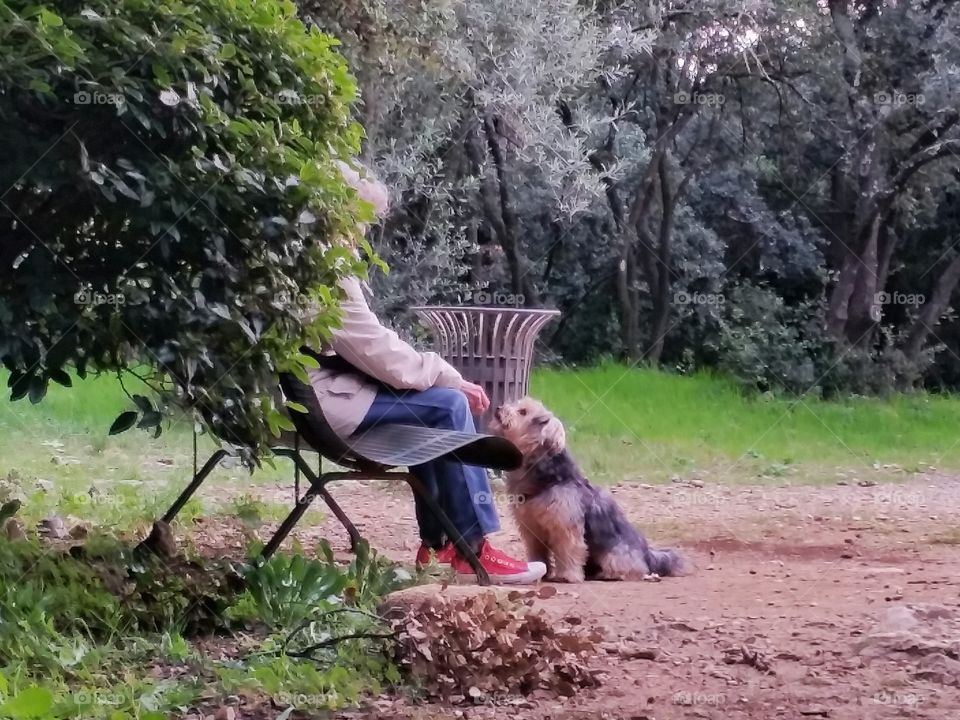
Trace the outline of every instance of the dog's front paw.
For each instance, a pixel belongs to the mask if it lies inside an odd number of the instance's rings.
[[[568,573],[564,574],[548,574],[544,579],[545,582],[563,583],[569,583],[574,584],[583,582],[584,578],[583,574]]]

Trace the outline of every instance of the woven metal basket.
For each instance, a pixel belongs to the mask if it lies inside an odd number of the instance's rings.
[[[484,428],[492,411],[504,403],[514,401],[527,394],[536,338],[547,323],[561,314],[558,310],[500,307],[421,306],[412,308],[431,330],[435,350],[467,379],[484,387],[491,400],[491,410],[478,420],[478,428]]]

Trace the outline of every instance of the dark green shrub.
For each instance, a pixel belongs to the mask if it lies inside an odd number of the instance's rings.
[[[716,344],[718,367],[744,385],[761,391],[782,390],[793,393],[815,392],[818,378],[809,340],[805,333],[813,313],[809,307],[790,307],[771,289],[750,285],[739,285],[730,289],[721,308]]]
[[[134,424],[159,428],[163,414],[174,402],[186,405],[223,440],[252,448],[282,421],[269,393],[276,387],[276,370],[296,366],[301,343],[316,342],[336,319],[336,298],[329,290],[341,274],[362,269],[340,239],[350,236],[362,210],[332,163],[356,153],[361,131],[350,119],[355,85],[331,38],[306,28],[296,19],[293,4],[279,0],[108,0],[31,2],[27,0],[0,0],[0,356],[11,373],[12,396],[41,400],[50,381],[70,384],[70,371],[134,371],[154,390],[155,403],[138,394],[136,411],[119,417],[115,431]],[[321,310],[315,323],[307,323],[303,309],[308,304]]]

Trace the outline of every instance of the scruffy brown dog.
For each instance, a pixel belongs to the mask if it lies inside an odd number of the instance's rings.
[[[546,562],[550,570],[547,580],[581,583],[585,578],[607,580],[640,579],[652,573],[662,576],[685,574],[685,563],[674,550],[652,550],[642,534],[633,527],[609,493],[594,486],[584,477],[566,448],[563,424],[539,402],[530,397],[498,408],[488,430],[509,440],[521,450],[524,459],[521,467],[507,474],[508,491],[516,497],[513,507],[530,560]]]

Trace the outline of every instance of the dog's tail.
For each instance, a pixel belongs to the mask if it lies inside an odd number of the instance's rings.
[[[686,561],[676,550],[660,550],[648,549],[647,553],[646,562],[650,572],[658,575],[662,577],[675,576],[681,576],[689,573],[689,569]]]

